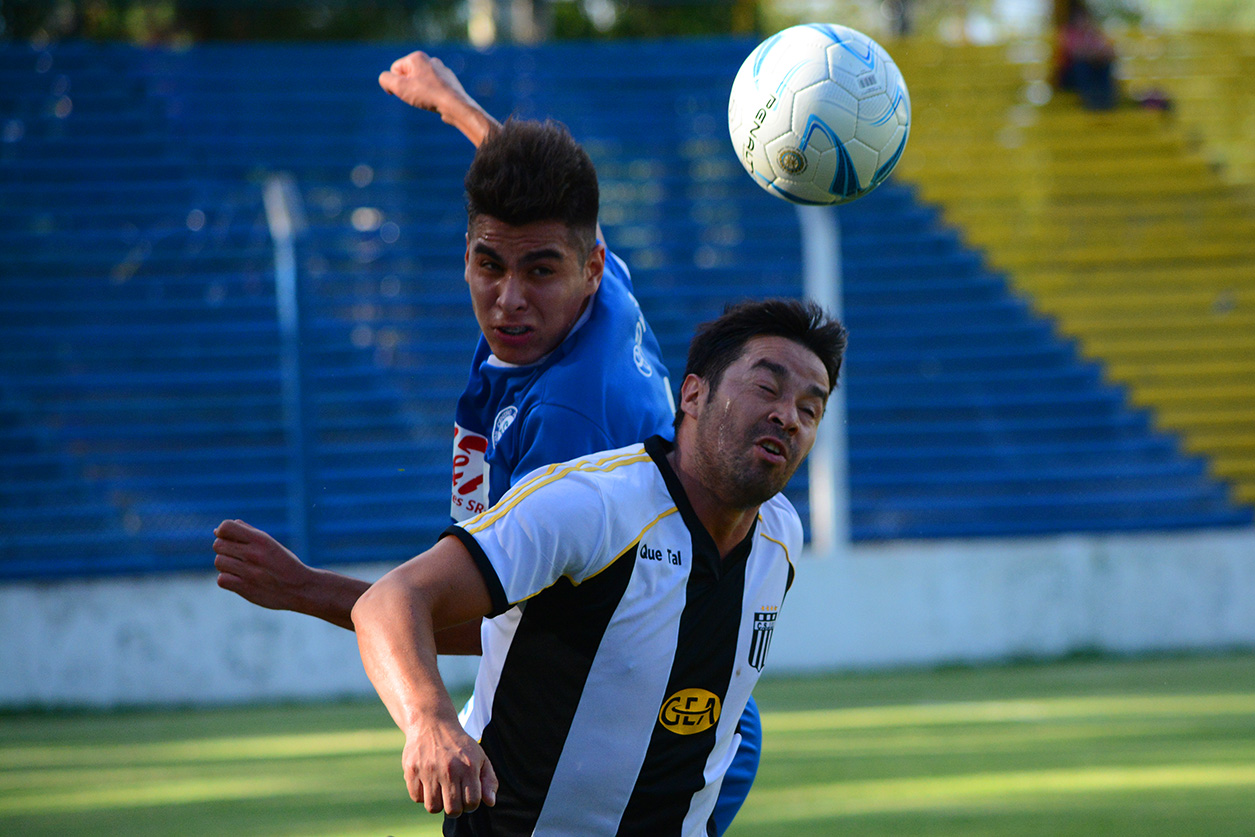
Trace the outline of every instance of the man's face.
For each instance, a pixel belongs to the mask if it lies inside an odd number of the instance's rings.
[[[522,365],[536,362],[560,344],[582,312],[586,302],[598,289],[605,261],[604,245],[597,244],[585,255],[567,226],[559,221],[539,221],[515,227],[488,216],[478,216],[468,230],[465,273],[476,319],[495,357],[508,363]]]
[[[710,391],[706,381],[691,375],[684,383],[681,396],[686,413],[696,419],[694,456],[703,474],[703,483],[732,508],[749,508],[761,504],[782,490],[812,448],[829,392],[828,373],[817,355],[797,342],[784,337],[764,336],[749,339],[739,358],[726,369],[715,391]]]

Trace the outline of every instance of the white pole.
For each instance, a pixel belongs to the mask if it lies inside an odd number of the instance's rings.
[[[280,373],[285,424],[289,438],[287,514],[290,531],[289,544],[297,555],[310,560],[307,503],[307,453],[303,403],[300,340],[300,317],[298,297],[295,238],[305,225],[295,180],[287,172],[267,176],[263,189],[263,199],[268,224],[274,247],[277,316],[280,334]]]
[[[849,364],[843,364],[841,383],[830,398],[808,461],[811,537],[810,552],[817,557],[848,553],[850,526],[845,382]],[[839,319],[843,318],[840,226],[836,208],[797,205],[797,212],[801,232],[805,296]]]

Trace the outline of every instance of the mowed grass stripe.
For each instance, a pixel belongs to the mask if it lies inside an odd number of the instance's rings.
[[[976,773],[957,776],[908,778],[870,781],[821,782],[784,789],[773,789],[770,795],[752,795],[736,819],[739,825],[879,813],[997,805],[1007,807],[1046,797],[1154,792],[1214,788],[1255,788],[1255,764],[1234,765],[1168,765],[1141,767]]]
[[[1255,693],[1227,694],[1120,696],[1010,700],[973,701],[903,706],[886,706],[823,710],[774,712],[763,719],[765,732],[787,732],[802,731],[810,734],[819,731],[964,724],[1021,722],[1032,723],[1064,719],[1120,717],[1159,718],[1237,715],[1255,717]]]
[[[1112,755],[1149,747],[1160,747],[1172,739],[1188,741],[1196,751],[1203,749],[1212,757],[1249,754],[1243,736],[1255,736],[1255,718],[1245,719],[1243,723],[1219,728],[1186,718],[1155,722],[1103,719],[1077,724],[1024,724],[958,729],[951,727],[895,730],[892,734],[864,731],[852,733],[817,732],[782,735],[770,734],[768,747],[773,758],[818,759],[870,757],[893,758],[905,756],[982,756],[988,759],[1034,753],[1043,758],[1101,750]],[[1197,740],[1204,734],[1211,736],[1205,744]],[[1223,738],[1230,733],[1235,737],[1232,741]]]
[[[68,744],[37,746],[17,746],[4,749],[4,763],[0,767],[0,786],[4,785],[6,772],[38,768],[110,766],[119,764],[142,765],[187,765],[199,763],[230,762],[337,756],[399,751],[405,740],[398,729],[271,735],[233,736],[187,741],[171,741],[129,744],[101,744],[84,749],[81,744]]]

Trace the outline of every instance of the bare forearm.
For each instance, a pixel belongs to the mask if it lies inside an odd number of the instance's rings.
[[[431,605],[420,595],[385,581],[373,586],[360,597],[351,612],[351,620],[356,632],[364,669],[394,720],[402,730],[428,726],[434,723],[457,723],[456,710],[440,677],[437,663],[435,633]]]
[[[388,573],[360,596],[351,613],[365,670],[392,717],[407,738],[401,759],[410,796],[433,813],[443,808],[452,817],[481,804],[494,805],[497,781],[483,748],[463,730],[437,667],[436,631],[477,620],[491,612],[492,602],[485,580],[466,547],[455,537],[444,537],[429,550]]]

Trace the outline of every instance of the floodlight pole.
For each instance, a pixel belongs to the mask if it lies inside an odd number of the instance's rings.
[[[309,462],[302,380],[303,376],[300,342],[300,311],[295,239],[306,227],[296,182],[290,173],[269,174],[263,186],[263,199],[268,225],[274,248],[277,316],[280,336],[280,375],[284,421],[289,443],[287,478],[287,518],[290,531],[289,544],[296,554],[306,560],[313,558],[309,553],[311,542],[308,512],[308,490]]]
[[[830,396],[809,460],[809,493],[812,555],[825,556],[848,553],[850,541],[850,512],[845,385],[849,366],[843,362],[841,384]],[[835,317],[843,320],[840,223],[835,206],[798,206],[797,211],[802,241],[804,295]]]

